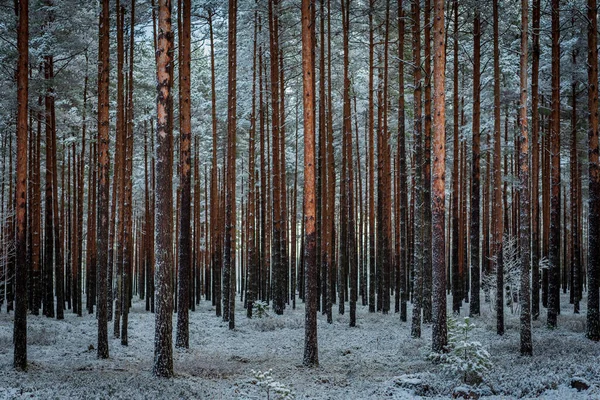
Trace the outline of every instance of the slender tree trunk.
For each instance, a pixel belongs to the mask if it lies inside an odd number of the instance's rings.
[[[318,301],[317,292],[316,235],[315,162],[315,143],[314,104],[315,100],[314,93],[314,45],[313,41],[314,19],[311,9],[314,5],[311,0],[302,0],[301,10],[302,18],[302,60],[304,124],[304,219],[306,242],[304,251],[306,296],[305,323],[305,344],[303,364],[310,367],[318,367],[317,320],[317,305]]]
[[[532,288],[531,307],[532,319],[537,320],[539,313],[540,271],[539,267],[540,253],[540,219],[539,196],[539,126],[540,126],[538,85],[539,79],[540,47],[540,29],[541,7],[541,0],[533,0],[532,9],[532,57],[531,80],[531,104],[532,108],[531,123],[531,242]]]
[[[405,112],[405,99],[404,94],[405,90],[404,71],[405,64],[404,62],[405,18],[403,8],[403,0],[398,0],[398,10],[399,14],[398,19],[398,56],[400,61],[398,66],[399,82],[398,123],[399,134],[397,146],[398,146],[397,155],[399,159],[399,177],[400,183],[399,187],[400,197],[400,223],[398,228],[400,229],[400,263],[399,268],[400,290],[400,318],[402,322],[407,322],[407,293],[408,257],[407,246],[408,248],[407,213],[408,201],[406,151]],[[370,213],[372,208],[372,203],[369,207]],[[372,175],[372,168],[370,168],[371,173]]]
[[[191,48],[191,0],[182,0],[182,9],[177,10],[181,14],[182,26],[181,39],[179,45],[179,61],[180,125],[180,166],[181,206],[180,211],[179,230],[178,297],[177,320],[177,330],[176,347],[189,348],[189,318],[188,313],[190,301],[189,293],[191,264],[191,236],[190,232],[191,210],[191,84],[190,80]]]
[[[249,138],[248,197],[247,226],[248,234],[247,239],[248,243],[247,250],[247,282],[246,299],[247,317],[252,318],[253,305],[257,297],[258,287],[258,270],[256,242],[256,184],[255,159],[256,137],[256,94],[257,50],[258,18],[258,10],[255,9],[254,22],[253,51],[252,82],[252,104],[250,122]]]
[[[375,240],[376,236],[375,219],[375,195],[374,190],[375,184],[374,178],[375,174],[374,159],[374,150],[375,146],[374,141],[374,34],[373,17],[375,0],[370,0],[369,7],[370,7],[369,18],[369,67],[368,96],[368,146],[369,150],[368,159],[369,183],[368,205],[369,213],[369,312],[375,312],[376,272],[376,259]]]
[[[156,244],[155,254],[156,260],[156,315],[153,375],[160,377],[173,377],[172,341],[172,315],[173,307],[172,288],[173,238],[172,221],[173,217],[172,182],[172,165],[173,161],[172,140],[172,127],[170,118],[172,103],[171,99],[172,95],[171,91],[173,80],[173,33],[171,23],[171,0],[159,0],[159,33],[158,37],[157,68],[158,93],[157,102],[157,162],[156,166],[157,178],[157,187],[155,193],[157,225],[155,230]]]
[[[441,352],[447,344],[446,303],[445,287],[446,283],[444,226],[445,222],[445,89],[445,51],[444,0],[434,0],[434,18],[433,27],[434,59],[433,72],[434,76],[433,111],[433,149],[434,155],[433,159],[432,194],[432,251],[433,313],[432,348],[433,352]]]
[[[521,277],[519,298],[521,307],[520,324],[520,351],[522,355],[532,355],[530,283],[530,264],[531,260],[530,247],[530,209],[529,186],[529,151],[527,117],[527,71],[528,49],[528,0],[521,0],[521,43],[520,66],[520,110],[519,117],[520,133],[519,168],[520,188],[519,186],[520,235]]]
[[[224,286],[224,290],[230,290],[224,297],[224,301],[229,303],[224,312],[228,312],[229,329],[233,330],[235,326],[236,262],[236,251],[235,247],[236,231],[236,183],[236,131],[237,127],[236,112],[237,94],[236,90],[237,80],[236,74],[237,66],[236,46],[237,24],[237,0],[229,0],[229,23],[228,46],[228,157],[226,169],[227,175],[224,183],[226,187],[225,222],[224,279],[229,279]]]
[[[28,267],[26,261],[27,240],[26,236],[27,220],[27,178],[28,142],[28,61],[29,41],[28,0],[19,0],[18,5],[17,44],[18,54],[17,77],[17,134],[16,203],[16,227],[15,250],[16,255],[15,276],[15,310],[13,340],[14,344],[14,356],[13,365],[15,369],[25,371],[27,367],[27,279]]]
[[[432,227],[431,192],[431,126],[432,116],[431,83],[432,78],[431,73],[431,0],[426,0],[424,7],[424,119],[423,166],[423,227],[424,231],[423,238],[423,299],[422,303],[423,307],[423,323],[432,323],[432,247],[431,249],[432,241],[431,237]]]
[[[479,247],[481,235],[480,224],[480,160],[481,156],[480,135],[480,108],[481,68],[480,64],[481,56],[481,35],[480,2],[478,0],[475,6],[475,11],[473,23],[473,30],[474,34],[473,45],[473,109],[472,132],[473,136],[472,141],[472,180],[470,206],[470,242],[471,246],[470,269],[471,273],[470,282],[470,294],[469,315],[472,317],[480,314],[480,247]]]
[[[548,308],[547,323],[549,327],[553,328],[557,327],[557,318],[560,307],[560,260],[561,238],[561,200],[560,151],[560,36],[560,21],[559,17],[560,5],[560,0],[552,0],[552,100],[550,146],[551,168],[550,227],[549,250],[549,261],[550,265],[548,285]]]
[[[44,315],[48,317],[54,317],[54,290],[53,286],[54,278],[54,236],[53,225],[54,221],[53,192],[54,181],[53,172],[53,157],[55,153],[53,147],[54,141],[52,132],[53,128],[52,113],[52,90],[49,86],[45,98],[46,165],[45,219],[44,236],[44,285],[45,289],[44,302]],[[46,80],[50,80],[52,76],[51,70],[52,56],[44,56],[44,74]],[[11,197],[9,195],[9,204],[12,204]],[[7,301],[9,301],[8,296],[7,292]]]
[[[600,341],[600,318],[599,295],[600,249],[600,183],[598,121],[598,61],[597,38],[598,33],[597,22],[597,7],[596,0],[588,0],[587,6],[588,26],[588,98],[589,120],[589,160],[590,192],[588,223],[589,227],[588,258],[588,273],[587,327],[586,337],[595,341]]]
[[[110,32],[109,5],[109,0],[102,0],[99,29],[98,83],[98,164],[99,168],[98,179],[98,222],[97,233],[98,243],[97,247],[98,275],[98,358],[108,358],[109,354],[108,347],[107,320],[107,299],[108,223],[109,158],[109,72],[110,68],[109,61],[109,36]]]
[[[413,264],[414,271],[413,276],[414,289],[411,334],[412,337],[417,338],[421,337],[421,321],[422,305],[423,283],[423,239],[424,233],[423,224],[424,210],[423,185],[424,184],[423,173],[422,103],[421,103],[422,84],[421,80],[420,31],[420,0],[414,0],[412,5],[413,23],[413,62],[415,66],[414,71],[414,131],[415,153],[415,204],[414,241]]]
[[[133,143],[134,115],[133,90],[134,84],[133,80],[134,60],[135,7],[135,0],[131,0],[130,18],[129,55],[129,66],[127,88],[127,99],[125,139],[125,146],[124,191],[125,203],[124,234],[125,238],[124,243],[123,282],[121,308],[122,313],[121,340],[121,345],[128,345],[128,319],[132,290],[134,259],[134,232],[133,223],[134,219],[132,202],[133,202],[132,192],[133,156]]]
[[[345,205],[346,237],[341,238],[341,247],[347,254],[349,278],[350,282],[349,294],[350,310],[350,327],[356,326],[356,307],[358,287],[358,265],[356,255],[356,239],[354,211],[354,180],[352,156],[352,130],[350,88],[349,65],[349,38],[350,0],[342,0],[342,14],[344,53],[344,81],[343,104],[343,125],[344,143],[343,147],[346,155],[346,162]],[[389,6],[386,13],[389,14]]]
[[[504,232],[503,217],[502,190],[501,151],[501,132],[500,125],[501,121],[500,110],[500,81],[499,48],[498,44],[499,34],[499,29],[498,0],[493,0],[493,39],[494,55],[494,148],[493,171],[493,215],[492,219],[494,228],[494,248],[493,253],[496,266],[496,302],[497,324],[497,334],[503,335],[504,331],[504,278],[503,270],[504,266],[503,259],[503,236]]]
[[[453,0],[453,16],[454,20],[453,45],[453,152],[452,187],[452,220],[451,224],[452,228],[452,265],[451,269],[452,273],[452,285],[453,313],[459,314],[462,303],[462,291],[459,255],[459,185],[459,163],[460,159],[459,152],[459,109],[458,78],[459,74],[458,69],[459,64],[458,55],[458,0]]]
[[[216,104],[215,62],[214,49],[214,38],[212,17],[214,12],[210,9],[208,11],[208,19],[210,43],[211,75],[211,105],[212,139],[212,154],[211,177],[211,193],[210,216],[211,238],[210,242],[211,246],[211,266],[213,281],[211,282],[215,289],[212,294],[212,300],[216,307],[216,315],[221,317],[221,302],[220,277],[221,271],[217,256],[218,246],[218,241],[217,237],[218,233],[218,181],[217,152],[217,146],[218,136],[217,127]]]

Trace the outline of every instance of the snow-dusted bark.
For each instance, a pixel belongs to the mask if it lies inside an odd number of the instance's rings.
[[[28,117],[28,45],[29,41],[28,0],[19,0],[18,5],[18,18],[17,41],[18,56],[17,75],[17,99],[18,103],[17,112],[17,155],[16,178],[16,227],[15,248],[16,255],[15,276],[15,312],[13,337],[14,347],[14,356],[13,365],[17,370],[27,370],[27,276],[28,268],[26,256],[27,196]]]
[[[499,19],[498,0],[493,0],[493,23],[494,83],[494,136],[493,179],[492,222],[494,234],[492,253],[494,258],[496,274],[496,303],[497,333],[502,336],[504,332],[504,302],[503,295],[504,291],[503,258],[502,244],[504,231],[502,192],[501,147],[500,84],[499,35]]]
[[[423,47],[424,51],[424,116],[423,149],[423,230],[423,294],[422,298],[423,314],[423,323],[432,323],[432,244],[431,233],[432,229],[431,190],[431,128],[432,114],[431,83],[432,79],[431,70],[431,8],[431,0],[426,0],[424,4],[424,43]]]
[[[191,235],[191,117],[191,88],[190,75],[191,53],[190,49],[191,41],[191,0],[184,0],[178,15],[181,15],[181,26],[179,50],[180,118],[180,170],[181,204],[179,226],[179,243],[178,254],[179,260],[178,279],[177,329],[176,346],[189,348],[189,318],[188,313],[190,302],[190,285],[192,260]]]
[[[173,34],[171,20],[171,12],[172,6],[170,0],[159,0],[159,17],[157,61],[157,128],[156,169],[156,190],[155,194],[156,208],[156,228],[154,233],[156,242],[155,255],[155,297],[156,307],[154,349],[154,363],[153,374],[160,377],[173,377],[172,338],[172,319],[173,303],[172,290],[173,240],[172,223],[173,217],[172,164],[173,160],[172,143],[172,122],[171,118],[173,73]]]
[[[539,267],[540,253],[540,219],[539,196],[539,137],[540,117],[538,112],[539,100],[538,90],[540,55],[540,36],[541,0],[533,0],[532,7],[532,58],[531,81],[531,106],[533,111],[531,117],[531,237],[532,245],[531,249],[532,255],[531,261],[532,263],[532,286],[531,311],[533,319],[537,319],[539,315],[540,285],[540,271]]]
[[[470,292],[469,315],[472,317],[480,314],[480,241],[481,237],[480,226],[480,139],[480,95],[481,75],[480,71],[481,49],[481,35],[480,2],[478,0],[475,6],[473,22],[473,104],[472,127],[472,174],[470,208],[470,242],[471,246],[470,263],[471,278],[470,281]]]
[[[547,323],[549,327],[556,327],[560,306],[560,271],[561,257],[560,253],[561,247],[561,191],[560,160],[560,37],[560,0],[552,0],[552,110],[550,126],[550,142],[551,172],[550,181],[551,185],[550,208],[549,266],[548,287],[548,308]]]
[[[432,191],[432,264],[433,308],[432,350],[436,352],[442,351],[447,343],[446,296],[445,235],[445,125],[445,29],[444,0],[434,0],[434,19],[433,26],[434,58],[433,73],[434,77],[433,110],[433,156]]]
[[[412,29],[413,35],[412,49],[413,53],[413,65],[417,67],[413,68],[414,88],[414,132],[415,154],[415,198],[414,235],[413,268],[414,272],[413,279],[414,290],[413,295],[413,304],[411,333],[412,337],[419,338],[421,335],[421,321],[423,286],[423,208],[423,161],[422,108],[422,84],[421,67],[420,8],[420,0],[414,0],[411,7],[413,23]]]
[[[282,219],[284,203],[282,197],[282,188],[284,184],[281,180],[281,155],[280,148],[282,139],[281,135],[280,112],[280,86],[279,44],[279,0],[269,0],[269,39],[271,55],[270,69],[271,77],[271,100],[273,112],[271,116],[272,128],[272,189],[273,220],[272,229],[272,278],[273,308],[276,314],[282,314],[285,306],[285,266],[283,265],[282,238],[284,228]]]
[[[520,101],[519,124],[520,130],[519,153],[519,217],[521,277],[519,298],[521,307],[520,324],[520,351],[522,355],[532,355],[531,320],[530,261],[531,263],[530,244],[531,239],[530,230],[529,166],[529,149],[527,103],[527,72],[528,50],[528,0],[521,0],[521,42],[520,65]]]
[[[318,366],[317,319],[317,304],[318,300],[317,285],[316,242],[316,233],[315,160],[314,87],[314,45],[313,41],[314,19],[311,8],[311,0],[302,0],[301,12],[302,16],[302,65],[303,87],[304,133],[304,220],[306,240],[304,252],[306,298],[305,321],[305,343],[303,364],[307,366]]]
[[[108,253],[108,216],[109,164],[109,76],[110,64],[109,43],[110,37],[109,0],[103,0],[100,17],[99,32],[98,78],[98,192],[97,207],[98,211],[97,244],[97,255],[98,267],[97,271],[98,293],[98,358],[108,358],[109,354],[108,345],[107,318],[107,275]]]
[[[598,33],[597,22],[597,7],[596,0],[588,0],[588,89],[589,129],[589,172],[590,178],[588,227],[589,225],[588,267],[587,338],[596,341],[600,340],[600,319],[598,282],[600,267],[600,181],[598,119],[598,61],[597,38]]]

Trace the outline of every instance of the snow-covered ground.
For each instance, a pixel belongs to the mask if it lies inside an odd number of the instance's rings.
[[[190,350],[174,350],[175,379],[157,379],[152,374],[154,326],[154,315],[144,311],[144,303],[136,301],[130,314],[129,347],[124,347],[112,335],[112,324],[109,324],[110,358],[102,361],[96,358],[96,321],[93,315],[78,317],[67,311],[63,321],[37,316],[28,316],[28,349],[29,369],[27,373],[15,372],[12,367],[13,351],[12,340],[13,314],[0,313],[0,398],[87,399],[121,398],[125,399],[178,398],[213,399],[266,398],[266,392],[256,385],[251,370],[272,370],[274,380],[290,387],[297,398],[324,399],[414,399],[420,394],[428,397],[449,398],[461,383],[459,377],[445,375],[440,367],[427,360],[431,345],[431,326],[424,326],[421,340],[410,338],[410,312],[408,323],[401,323],[398,314],[369,314],[367,307],[358,306],[357,328],[348,327],[349,315],[334,315],[334,324],[327,324],[324,316],[319,315],[318,330],[320,368],[310,369],[302,366],[304,339],[304,307],[300,302],[296,310],[287,307],[284,315],[248,320],[241,303],[237,304],[236,317],[237,328],[233,331],[215,315],[210,303],[205,301],[190,316]],[[563,297],[558,329],[550,332],[545,326],[545,308],[540,320],[533,323],[534,357],[519,356],[518,315],[506,312],[506,334],[500,337],[495,334],[495,315],[488,304],[482,303],[482,317],[474,319],[473,340],[478,340],[489,350],[494,366],[477,392],[492,398],[521,398],[583,399],[600,398],[600,344],[585,339],[585,302],[581,314],[574,316],[567,297]],[[581,377],[591,384],[591,388],[579,392],[571,387],[572,377]],[[468,305],[463,305],[463,313],[468,312]]]

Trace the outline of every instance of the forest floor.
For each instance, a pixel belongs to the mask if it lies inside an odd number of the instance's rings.
[[[304,339],[304,305],[299,301],[297,309],[287,308],[283,316],[274,315],[248,320],[241,303],[236,306],[236,330],[229,331],[227,323],[216,317],[210,302],[203,301],[190,316],[190,350],[174,349],[175,379],[157,379],[152,374],[154,326],[154,315],[145,311],[143,302],[135,300],[129,319],[129,346],[125,347],[112,334],[112,322],[109,326],[110,359],[96,359],[97,325],[94,315],[78,317],[67,311],[63,321],[28,315],[28,348],[29,370],[26,374],[12,369],[13,350],[12,341],[13,313],[7,314],[4,306],[0,315],[0,398],[87,399],[121,398],[126,399],[178,398],[215,399],[267,399],[266,390],[256,385],[252,370],[272,370],[273,379],[292,389],[297,399],[408,399],[420,397],[449,398],[461,383],[459,377],[445,374],[440,366],[427,360],[431,345],[431,326],[424,325],[421,339],[410,338],[410,308],[408,323],[401,323],[398,314],[368,314],[368,307],[358,306],[357,328],[348,327],[349,315],[338,315],[335,309],[333,324],[327,324],[325,316],[318,314],[319,367],[313,369],[302,367]],[[519,317],[506,311],[506,333],[500,337],[495,334],[495,316],[488,303],[482,303],[482,316],[474,319],[472,339],[482,342],[491,355],[493,366],[476,392],[484,397],[503,399],[510,398],[600,399],[600,344],[585,339],[585,300],[581,314],[574,316],[567,297],[563,297],[558,329],[551,331],[545,327],[545,308],[539,320],[533,322],[534,357],[519,356]],[[571,379],[581,377],[591,385],[581,392],[571,388]],[[465,303],[463,315],[469,311]]]

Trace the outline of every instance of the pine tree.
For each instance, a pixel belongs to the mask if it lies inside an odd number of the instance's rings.
[[[531,260],[530,247],[530,209],[529,186],[529,152],[527,108],[527,71],[528,49],[528,0],[521,0],[521,42],[520,65],[520,101],[519,124],[520,128],[519,147],[519,181],[520,237],[521,273],[520,292],[519,296],[521,309],[520,324],[520,351],[522,355],[532,355],[531,324],[531,313],[530,264]]]
[[[314,112],[315,108],[314,85],[314,51],[313,34],[315,18],[312,10],[314,3],[310,0],[302,0],[301,10],[302,20],[302,67],[303,89],[304,129],[304,219],[306,243],[304,250],[305,284],[306,290],[305,343],[303,364],[310,367],[318,367],[317,320],[317,305],[318,301],[317,288],[316,241],[316,225],[315,172],[315,133]]]
[[[180,164],[179,168],[181,192],[181,202],[179,226],[179,244],[178,255],[179,259],[178,280],[177,329],[176,347],[189,348],[189,319],[188,312],[191,300],[189,294],[191,263],[191,236],[190,232],[191,208],[191,87],[190,77],[191,51],[191,0],[183,0],[181,3],[182,7],[178,11],[181,16],[181,39],[179,45],[179,72],[180,139]]]
[[[588,26],[588,88],[589,132],[589,159],[590,191],[588,223],[589,227],[588,260],[588,273],[587,336],[590,340],[600,341],[600,320],[599,291],[598,287],[600,266],[600,179],[598,122],[598,61],[597,38],[598,33],[597,22],[597,7],[596,0],[588,0],[587,6]]]
[[[172,265],[173,261],[172,246],[173,239],[172,218],[173,214],[172,167],[173,160],[172,141],[172,127],[170,118],[172,103],[173,65],[173,34],[171,20],[171,10],[172,6],[170,0],[159,0],[159,15],[157,63],[157,77],[158,85],[157,108],[156,189],[155,193],[156,209],[156,228],[155,232],[156,244],[155,254],[156,298],[156,316],[154,350],[154,363],[153,372],[156,377],[173,377],[172,338],[172,313],[173,309],[172,286]]]
[[[107,293],[108,229],[109,151],[109,78],[110,65],[109,42],[110,37],[109,0],[103,0],[99,25],[98,81],[98,201],[97,205],[98,213],[97,239],[98,283],[98,358],[108,358],[109,354],[108,345],[107,320]]]
[[[433,42],[434,46],[433,76],[434,80],[433,109],[433,144],[432,197],[432,252],[433,312],[432,347],[433,352],[441,352],[447,343],[446,306],[446,297],[445,238],[444,234],[445,214],[445,93],[444,89],[445,83],[445,33],[444,0],[434,0]]]
[[[552,95],[550,131],[550,161],[551,167],[550,178],[550,226],[549,249],[549,260],[550,264],[548,282],[548,308],[547,323],[549,327],[553,328],[557,327],[557,318],[560,308],[560,261],[561,239],[561,200],[560,153],[560,14],[560,0],[552,0]]]
[[[28,267],[26,261],[27,184],[28,130],[28,91],[29,87],[28,72],[29,21],[28,16],[28,0],[19,0],[18,5],[18,14],[17,45],[18,51],[17,82],[17,135],[16,202],[16,229],[15,250],[16,254],[15,277],[15,307],[14,330],[13,336],[14,340],[14,358],[13,365],[16,370],[27,370],[27,277]]]
[[[475,6],[473,24],[473,93],[472,140],[473,144],[472,151],[472,183],[470,204],[471,204],[470,238],[471,248],[470,266],[471,274],[471,283],[470,290],[471,294],[469,306],[469,315],[472,317],[480,314],[480,239],[481,235],[480,224],[480,176],[481,172],[480,161],[481,157],[480,134],[480,101],[481,79],[481,36],[480,1],[478,0]]]

